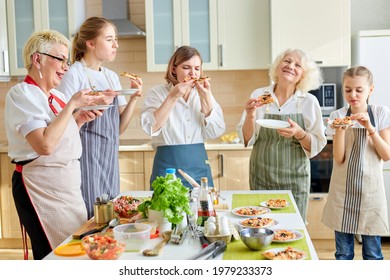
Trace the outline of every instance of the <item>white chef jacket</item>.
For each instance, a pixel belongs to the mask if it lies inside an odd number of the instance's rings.
[[[161,145],[171,145],[190,144],[203,143],[208,139],[214,139],[222,135],[225,130],[225,124],[221,108],[212,95],[213,108],[209,117],[205,117],[201,110],[200,98],[196,89],[197,88],[193,88],[187,102],[182,98],[179,99],[172,110],[168,119],[165,125],[154,133],[152,133],[152,127],[156,122],[154,117],[154,113],[162,104],[168,95],[171,85],[157,85],[150,89],[145,99],[141,115],[141,125],[144,131],[150,136],[152,136],[152,147],[155,148]]]
[[[270,86],[259,88],[253,91],[250,98],[256,98],[268,91],[273,97],[275,101],[271,104],[262,106],[256,109],[256,120],[263,119],[266,113],[283,115],[284,114],[300,113],[303,115],[305,126],[305,131],[311,135],[311,151],[304,150],[307,157],[311,158],[318,154],[323,149],[326,144],[325,128],[322,117],[321,109],[315,96],[311,94],[302,92],[298,90],[280,107],[274,92],[274,85],[270,85]],[[242,143],[244,143],[242,128],[247,114],[245,109],[239,123],[237,126],[237,130]],[[260,125],[256,124],[254,133],[248,142],[248,146],[253,145],[258,137],[259,130],[261,129]],[[267,113],[267,105],[269,110]]]

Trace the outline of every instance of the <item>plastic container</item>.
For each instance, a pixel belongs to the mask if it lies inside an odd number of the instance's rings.
[[[113,231],[115,238],[119,241],[125,241],[126,246],[125,247],[125,252],[139,252],[143,247],[146,243],[150,241],[150,235],[151,227],[149,224],[139,223],[128,223],[130,224],[125,224],[114,227]]]
[[[134,223],[138,223],[147,224],[151,226],[151,230],[150,232],[151,236],[155,235],[157,231],[158,224],[157,221],[146,219],[140,219],[142,220],[138,220]]]

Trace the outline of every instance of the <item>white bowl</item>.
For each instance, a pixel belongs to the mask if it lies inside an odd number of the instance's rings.
[[[115,239],[126,242],[126,246],[125,251],[128,252],[139,252],[143,247],[146,243],[150,241],[150,237],[151,227],[149,224],[139,223],[130,223],[116,226],[113,230]]]

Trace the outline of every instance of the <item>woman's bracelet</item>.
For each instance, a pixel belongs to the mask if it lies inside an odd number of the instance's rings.
[[[297,138],[298,142],[299,141],[303,140],[306,136],[306,132],[304,132],[304,136],[300,138]]]
[[[376,132],[375,128],[373,132],[368,132],[368,135],[371,136],[375,134]]]

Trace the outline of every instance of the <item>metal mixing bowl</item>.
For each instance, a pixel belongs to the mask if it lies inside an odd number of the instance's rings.
[[[270,245],[273,239],[274,235],[274,231],[270,229],[264,228],[245,228],[240,231],[240,235],[241,239],[246,246],[250,249],[256,251],[261,250]]]

